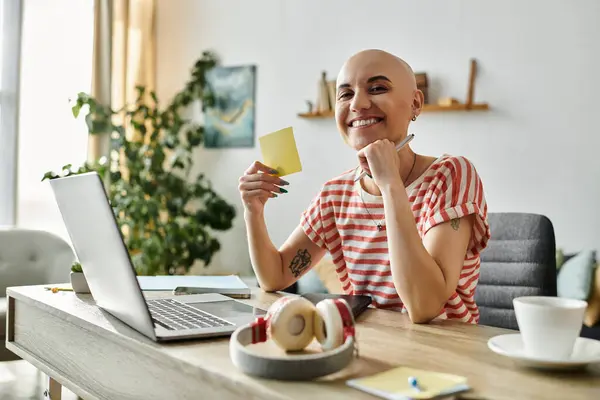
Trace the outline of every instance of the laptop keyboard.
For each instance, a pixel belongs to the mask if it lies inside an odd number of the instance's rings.
[[[179,330],[231,326],[233,324],[225,320],[181,302],[171,299],[154,299],[152,300],[147,300],[148,307],[152,318],[156,324],[160,325],[169,330]]]

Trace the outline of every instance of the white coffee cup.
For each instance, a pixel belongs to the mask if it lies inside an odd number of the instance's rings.
[[[536,296],[526,296],[513,299],[514,308],[526,355],[532,357],[551,360],[562,360],[569,359],[572,353],[576,339],[580,334],[587,302],[579,300],[556,297]]]

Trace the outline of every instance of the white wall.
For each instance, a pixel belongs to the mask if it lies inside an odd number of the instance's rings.
[[[289,177],[289,193],[267,204],[268,227],[276,246],[282,243],[298,221],[300,213],[325,180],[355,165],[355,157],[338,136],[333,120],[304,120],[296,117],[297,112],[305,110],[305,99],[315,100],[317,80],[322,69],[334,78],[346,57],[363,48],[382,48],[405,58],[417,71],[427,71],[437,94],[465,99],[469,58],[477,58],[480,64],[475,100],[490,102],[490,112],[424,114],[413,126],[415,151],[435,156],[445,152],[468,156],[475,164],[484,182],[490,212],[509,211],[535,212],[549,215],[555,226],[558,245],[569,251],[600,246],[600,161],[597,155],[600,141],[597,113],[600,88],[600,3],[594,0],[567,2],[559,0],[511,1],[422,1],[266,0],[260,1],[228,0],[159,0],[158,5],[158,96],[169,99],[188,77],[189,68],[206,48],[219,53],[223,65],[256,64],[258,68],[256,136],[293,125],[305,171]],[[197,157],[201,169],[207,173],[218,190],[241,210],[234,229],[222,236],[223,250],[213,265],[227,271],[248,269],[247,245],[236,180],[253,160],[261,158],[259,147],[244,149],[201,151]]]

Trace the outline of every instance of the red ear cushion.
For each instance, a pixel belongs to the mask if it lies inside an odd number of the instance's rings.
[[[337,308],[339,313],[342,320],[343,328],[343,342],[349,337],[355,337],[355,321],[351,306],[350,306],[346,300],[342,299],[335,299],[334,302]]]
[[[310,344],[314,337],[314,322],[315,306],[307,299],[300,297],[287,297],[285,301],[280,302],[283,298],[274,303],[267,314],[270,338],[276,342],[278,346],[287,351],[296,351],[301,350]]]

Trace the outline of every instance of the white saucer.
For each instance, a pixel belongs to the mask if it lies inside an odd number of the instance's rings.
[[[591,339],[578,337],[575,343],[573,353],[569,359],[563,360],[536,358],[524,355],[522,339],[520,334],[506,334],[493,337],[488,340],[488,347],[496,353],[510,358],[524,366],[541,369],[552,369],[561,370],[582,368],[590,364],[596,363],[600,363],[600,341]]]

